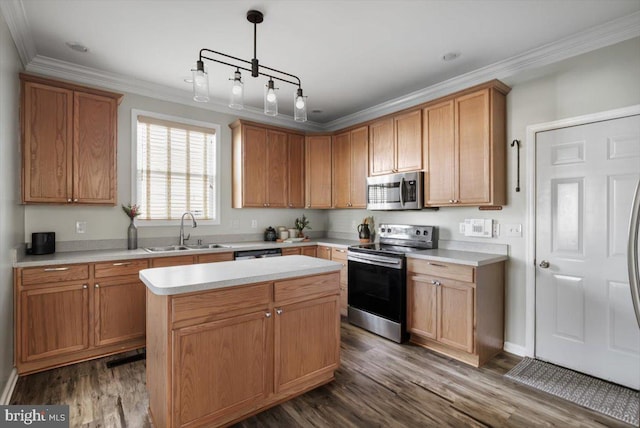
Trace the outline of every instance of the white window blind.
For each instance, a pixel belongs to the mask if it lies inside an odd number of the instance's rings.
[[[169,220],[180,219],[184,211],[191,211],[196,218],[204,220],[217,220],[215,216],[217,211],[215,206],[216,196],[216,139],[215,130],[202,127],[140,115],[137,118],[137,202],[140,206],[140,220]]]

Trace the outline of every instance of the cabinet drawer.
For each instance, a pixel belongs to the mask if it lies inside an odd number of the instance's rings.
[[[75,280],[89,279],[89,265],[66,265],[64,266],[48,266],[33,268],[26,268],[22,270],[22,285],[33,285],[37,284],[59,282]]]
[[[172,298],[172,318],[174,323],[189,319],[204,317],[226,313],[232,314],[240,310],[249,308],[262,307],[267,308],[269,304],[271,295],[271,283],[264,283],[255,285],[240,287],[232,287],[214,291],[208,291],[191,295]]]
[[[193,264],[194,260],[194,256],[173,256],[171,257],[165,257],[152,259],[151,263],[151,267],[155,268],[156,267],[167,267],[183,265],[188,265]]]
[[[276,303],[294,300],[306,300],[310,298],[314,298],[325,295],[339,294],[340,290],[339,272],[312,276],[280,281],[275,282],[274,289],[274,299]]]
[[[301,255],[301,249],[298,247],[294,248],[284,248],[280,251],[282,251],[282,256],[295,255]]]
[[[198,257],[198,263],[210,263],[228,261],[233,261],[234,257],[233,252],[227,252],[223,253],[216,253],[200,255]]]
[[[145,260],[133,260],[115,261],[95,264],[95,278],[100,278],[117,276],[128,275],[137,275],[139,271],[148,268],[148,260],[144,259]]]
[[[342,260],[346,261],[347,259],[347,249],[345,248],[333,247],[331,250],[331,260],[342,261]]]
[[[418,260],[409,258],[407,264],[407,270],[410,272],[454,279],[467,282],[474,282],[474,268],[475,267],[457,264],[424,260]]]

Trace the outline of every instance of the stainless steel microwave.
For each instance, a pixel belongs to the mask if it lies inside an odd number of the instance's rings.
[[[423,186],[424,172],[419,172],[399,173],[380,176],[367,177],[367,210],[418,210],[423,208]]]

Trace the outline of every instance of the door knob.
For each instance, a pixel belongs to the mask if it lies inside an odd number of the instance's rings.
[[[539,265],[540,267],[546,269],[547,267],[548,269],[550,265],[548,261],[544,260],[542,260]]]

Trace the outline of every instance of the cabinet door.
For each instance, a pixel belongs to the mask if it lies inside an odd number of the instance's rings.
[[[331,259],[336,262],[341,263],[342,266],[340,272],[340,312],[342,316],[347,316],[348,312],[348,270],[347,251],[345,248],[341,248],[333,247],[332,250]]]
[[[440,284],[437,288],[438,298],[437,340],[443,343],[470,353],[474,352],[474,289],[472,285],[467,283],[448,279],[437,279]]]
[[[327,297],[294,304],[276,307],[274,345],[274,385],[276,394],[299,388],[307,383],[317,382],[314,378],[336,369],[339,364],[340,322],[338,302],[338,295]]]
[[[457,198],[461,204],[487,204],[491,202],[491,177],[490,162],[491,156],[489,120],[489,90],[482,90],[456,99],[456,131],[457,151],[456,156],[459,160],[459,165],[456,172],[458,180],[457,193]]]
[[[420,276],[415,276],[411,273],[408,274],[407,295],[407,319],[409,332],[428,338],[437,339],[436,328],[437,330],[437,290],[436,286],[433,282],[435,278]]]
[[[86,282],[74,284],[22,291],[20,298],[20,332],[21,360],[25,362],[56,356],[62,354],[88,349],[90,344],[89,339],[89,291]]]
[[[311,136],[306,138],[305,157],[306,190],[305,195],[307,208],[331,208],[332,200],[331,190],[332,186],[331,159],[332,146],[331,136]]]
[[[455,190],[455,175],[457,167],[455,163],[454,116],[454,102],[452,100],[447,102],[428,107],[423,110],[424,125],[425,159],[425,166],[426,170],[424,192],[425,205],[440,205],[453,203]]]
[[[75,91],[74,97],[73,182],[73,202],[99,204],[116,204],[116,140],[117,118],[117,103],[115,99],[108,97]]]
[[[247,314],[205,324],[175,330],[173,334],[174,340],[173,350],[174,360],[174,426],[179,427],[194,423],[207,426],[220,425],[226,416],[243,409],[249,409],[266,398],[270,389],[269,374],[272,370],[271,348],[269,342],[269,319],[264,311]]]
[[[266,188],[267,186],[266,206],[273,208],[283,208],[287,206],[288,195],[287,190],[287,185],[288,177],[287,173],[288,167],[288,141],[287,134],[283,132],[271,130],[267,130],[267,150],[266,154],[267,170],[267,179]],[[252,170],[247,170],[246,173],[251,174]]]
[[[297,247],[295,248],[284,248],[280,251],[282,251],[282,256],[295,255],[301,255],[301,248]]]
[[[365,126],[351,131],[350,155],[351,155],[350,177],[349,181],[350,185],[350,208],[366,208],[366,179],[368,175],[368,127]]]
[[[267,189],[266,150],[267,136],[266,129],[242,124],[242,207],[265,207],[267,202],[266,197]]]
[[[331,260],[331,258],[332,248],[327,246],[318,246],[317,251],[317,256],[318,258],[322,258],[327,260]]]
[[[288,141],[288,208],[303,208],[305,203],[304,196],[304,183],[305,179],[304,170],[304,149],[304,136],[296,134],[288,134]]]
[[[316,257],[317,251],[316,246],[305,246],[307,247],[302,247],[301,251],[301,255],[309,256],[312,257]]]
[[[396,163],[395,172],[417,171],[422,169],[422,125],[421,110],[416,110],[400,115],[394,117],[395,129],[395,137]]]
[[[333,184],[333,208],[347,208],[350,206],[351,170],[351,140],[349,131],[341,134],[334,136],[332,142]]]
[[[388,174],[394,172],[396,163],[395,156],[394,131],[394,123],[393,118],[387,118],[373,123],[369,125],[369,175],[377,175]]]
[[[64,203],[71,202],[72,186],[73,91],[31,82],[23,82],[23,102],[21,115],[23,134],[23,189],[22,193],[23,202],[41,202]]]
[[[94,301],[95,345],[100,346],[136,340],[144,342],[146,317],[146,286],[135,276],[127,276],[116,279],[103,279],[94,285]]]

